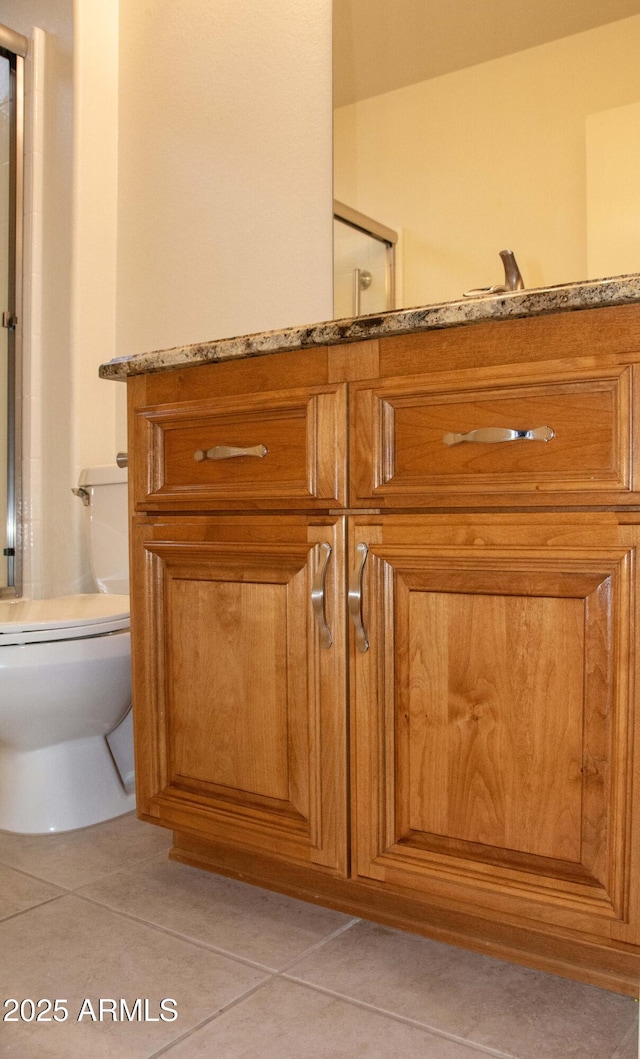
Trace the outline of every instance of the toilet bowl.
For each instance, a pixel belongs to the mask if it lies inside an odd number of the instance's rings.
[[[126,473],[116,468],[91,468],[81,476],[80,486],[87,505],[93,577],[102,591],[43,600],[0,600],[0,830],[22,833],[63,832],[103,821],[134,809],[135,797],[124,781],[106,737],[121,725],[131,760],[130,734],[122,723],[131,706],[129,606],[127,568]]]

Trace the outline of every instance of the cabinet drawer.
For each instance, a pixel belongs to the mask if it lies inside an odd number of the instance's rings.
[[[543,376],[539,373],[489,377],[484,373],[458,373],[455,382],[437,382],[432,375],[354,385],[352,414],[354,421],[354,504],[420,507],[510,504],[562,504],[639,503],[634,491],[632,456],[632,366],[625,365],[596,369],[589,367]]]
[[[248,508],[316,508],[345,502],[346,385],[334,386],[321,386],[143,408],[137,412],[134,429],[136,433],[135,451],[143,461],[136,468],[136,510],[224,510]]]

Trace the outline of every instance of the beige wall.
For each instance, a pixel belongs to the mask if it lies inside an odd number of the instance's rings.
[[[117,347],[120,355],[329,318],[332,311],[331,0],[219,0],[215,3],[190,0],[121,0],[119,213]]]
[[[116,401],[123,394],[98,377],[99,364],[115,356],[116,298],[118,112],[118,3],[97,3],[93,0],[74,0],[74,40],[73,63],[74,87],[73,134],[72,267],[72,305],[71,322],[73,363],[72,380],[73,408],[72,431],[76,474],[82,467],[114,462],[118,443],[115,433]]]
[[[587,115],[640,100],[640,16],[389,93],[335,111],[335,197],[403,233],[404,305],[416,305],[459,297],[464,290],[502,281],[498,251],[510,246],[516,253],[528,287],[588,278],[586,216],[585,122]]]
[[[586,125],[587,169],[587,207],[588,267],[589,275],[610,275],[616,272],[638,272],[640,268],[640,102],[599,112],[588,117]]]

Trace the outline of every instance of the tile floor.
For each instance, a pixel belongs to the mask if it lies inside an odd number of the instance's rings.
[[[0,1056],[131,1059],[164,1056],[174,1059],[323,1059],[365,1057],[404,1059],[474,1059],[487,1056],[527,1059],[637,1059],[638,1007],[634,1000],[392,930],[167,861],[170,835],[129,815],[91,828],[55,836],[20,836],[0,832],[0,999],[60,1001],[57,1008],[37,1005],[43,1021],[32,1021],[33,1007],[24,1003],[13,1021],[0,1021]]]

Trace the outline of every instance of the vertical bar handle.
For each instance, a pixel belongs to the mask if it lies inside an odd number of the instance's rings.
[[[363,622],[362,611],[362,577],[368,553],[368,545],[361,541],[356,547],[356,553],[359,558],[349,580],[348,591],[348,611],[355,630],[356,646],[358,651],[364,653],[369,649],[369,642]]]
[[[356,267],[353,271],[353,316],[359,316],[361,311],[361,292],[368,289],[371,286],[373,278],[371,273],[367,269],[363,269]]]
[[[320,644],[322,648],[330,648],[332,644],[331,632],[326,619],[325,600],[326,570],[332,551],[331,545],[325,542],[317,545],[320,557],[311,592],[312,608],[319,631],[320,637]]]
[[[360,268],[354,268],[353,273],[353,313],[354,317],[360,315],[360,296],[361,292],[360,279]]]

